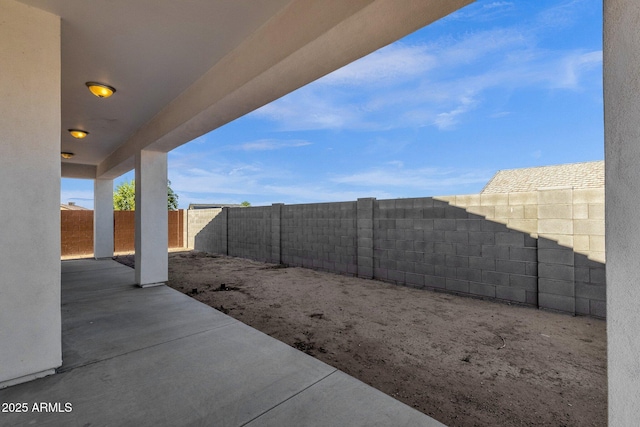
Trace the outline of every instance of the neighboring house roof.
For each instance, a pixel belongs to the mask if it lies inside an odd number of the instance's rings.
[[[60,210],[90,210],[86,208],[81,206],[76,205],[74,202],[70,202],[67,204],[60,204]]]
[[[200,209],[210,209],[228,207],[242,207],[242,205],[240,204],[217,204],[213,203],[215,204],[189,204],[188,210]]]
[[[547,188],[604,188],[604,161],[587,162],[539,167],[505,170],[498,171],[482,190],[482,194],[491,193],[527,192]]]

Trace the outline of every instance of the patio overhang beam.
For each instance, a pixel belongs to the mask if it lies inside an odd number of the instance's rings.
[[[92,179],[96,179],[97,166],[93,165],[82,164],[63,162],[61,164],[61,176],[64,178],[71,178]]]

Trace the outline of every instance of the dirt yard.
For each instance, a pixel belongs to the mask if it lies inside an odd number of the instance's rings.
[[[381,282],[337,275],[300,268],[293,268],[230,257],[193,252],[169,254],[169,285],[347,373],[450,426],[605,426],[607,402],[606,383],[606,323],[601,320],[546,312],[531,308],[402,287]],[[119,257],[120,261],[131,264],[130,257]]]

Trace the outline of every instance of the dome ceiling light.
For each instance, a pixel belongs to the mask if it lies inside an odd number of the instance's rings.
[[[65,159],[69,159],[73,157],[74,157],[74,153],[68,152],[61,152],[61,157]]]
[[[83,130],[73,129],[68,129],[68,130],[73,137],[77,139],[82,139],[86,137],[89,133],[89,132]]]
[[[110,86],[101,83],[95,82],[85,82],[90,91],[96,96],[100,98],[108,98],[116,92],[116,89]]]

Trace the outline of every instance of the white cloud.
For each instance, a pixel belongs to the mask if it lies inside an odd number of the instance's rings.
[[[404,162],[399,160],[393,160],[395,161],[391,161],[387,162],[387,164],[394,166],[398,168],[403,168],[404,166]]]
[[[429,168],[407,169],[374,168],[369,170],[348,175],[336,176],[331,181],[336,183],[364,187],[378,187],[385,188],[394,187],[403,189],[420,190],[431,195],[433,191],[444,191],[448,188],[454,188],[458,186],[478,184],[484,184],[490,179],[491,173],[487,171],[460,170],[451,168]]]
[[[391,197],[388,192],[381,190],[356,191],[330,187],[323,185],[269,185],[264,187],[271,195],[278,195],[285,199],[290,203],[321,202],[353,201],[363,197]]]
[[[339,93],[328,91],[317,91],[317,85],[308,85],[276,101],[266,105],[257,110],[253,114],[280,123],[283,130],[335,129],[362,127],[362,115],[357,108],[342,99],[339,99]]]
[[[568,50],[550,50],[539,46],[541,27],[533,26],[527,27],[500,28],[467,33],[457,37],[445,37],[428,44],[409,45],[400,42],[380,50],[256,111],[254,115],[278,123],[281,130],[350,129],[361,130],[383,130],[421,126],[434,126],[440,130],[454,129],[469,113],[483,107],[485,91],[496,89],[511,92],[523,88],[539,88],[545,90],[567,90],[578,91],[601,85],[601,79],[593,72],[602,62],[602,51]],[[491,9],[501,9],[514,6],[512,2],[496,2],[481,5]],[[569,13],[568,5],[562,11]]]
[[[559,66],[561,73],[557,82],[558,86],[556,87],[571,89],[579,88],[581,80],[582,74],[597,67],[601,67],[603,59],[603,51],[593,51],[584,53],[578,52],[574,52],[561,59],[561,63]]]
[[[181,207],[192,203],[238,203],[247,199],[254,205],[280,202],[291,203],[344,201],[353,200],[363,196],[363,190],[355,191],[345,190],[331,184],[318,184],[318,179],[314,178],[314,183],[305,183],[288,171],[281,169],[268,170],[250,165],[229,165],[219,164],[217,168],[206,170],[193,168],[181,170],[172,173],[172,187],[179,196]],[[380,197],[391,197],[385,190],[376,190],[375,194],[367,192],[364,196],[373,195]]]
[[[330,85],[357,85],[355,86],[389,83],[396,83],[400,79],[419,75],[436,66],[436,58],[429,53],[429,48],[424,45],[409,46],[399,42],[383,48],[365,57],[331,73],[320,80],[318,83]]]
[[[459,116],[473,109],[475,104],[478,104],[475,100],[469,97],[463,97],[460,101],[459,105],[455,108],[448,112],[444,112],[437,115],[434,123],[440,130],[449,129],[453,127],[458,121],[458,116]]]
[[[307,141],[301,140],[292,140],[288,141],[271,139],[264,139],[260,140],[249,142],[244,143],[237,146],[229,146],[230,149],[246,151],[267,151],[306,146],[313,144]]]
[[[173,168],[171,173],[172,187],[179,196],[181,207],[193,203],[238,203],[247,199],[254,205],[280,202],[294,203],[348,201],[363,197],[391,198],[398,197],[406,197],[417,194],[427,195],[456,193],[456,187],[472,188],[472,192],[487,182],[491,175],[491,171],[433,167],[417,168],[409,168],[402,160],[388,160],[373,168],[346,174],[320,175],[316,174],[308,178],[302,176],[280,165],[267,166],[256,164],[228,163],[221,161],[216,165],[210,164],[203,168]]]
[[[506,1],[495,1],[487,3],[487,2],[478,1],[444,18],[443,21],[455,20],[456,21],[466,21],[483,22],[490,21],[508,16],[512,12],[516,11],[516,5],[514,2]]]
[[[487,60],[494,62],[500,56],[507,54],[511,51],[525,49],[533,47],[535,41],[533,36],[530,32],[520,28],[499,28],[497,29],[486,30],[473,33],[468,33],[459,39],[445,40],[438,45],[437,59],[439,66],[448,68],[456,68],[463,67],[468,64],[480,63],[476,65],[486,65]],[[497,57],[489,56],[496,55]]]
[[[212,170],[194,169],[182,170],[172,173],[171,177],[172,187],[178,194],[186,193],[235,194],[251,194],[258,189],[257,183],[261,176],[260,172],[241,167],[219,170]]]
[[[511,8],[515,5],[514,4],[513,2],[501,1],[496,1],[491,3],[482,5],[483,10],[484,9],[507,8]]]
[[[537,16],[537,24],[543,28],[553,28],[566,27],[574,23],[576,18],[576,11],[582,6],[586,4],[585,0],[570,0],[559,3],[559,4],[544,10]]]

